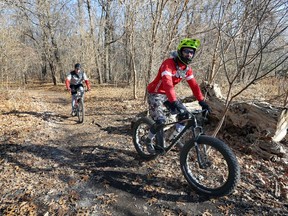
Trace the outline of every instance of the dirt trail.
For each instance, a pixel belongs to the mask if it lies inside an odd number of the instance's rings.
[[[273,206],[262,202],[255,202],[249,193],[244,193],[245,187],[254,182],[246,182],[240,185],[232,196],[209,200],[195,193],[190,189],[181,173],[178,154],[176,151],[150,162],[141,161],[134,150],[131,137],[130,124],[134,116],[145,108],[141,100],[132,100],[126,89],[100,88],[86,94],[86,115],[84,124],[77,124],[77,117],[70,117],[70,96],[59,87],[29,90],[22,92],[27,97],[16,99],[23,103],[27,102],[26,106],[17,105],[16,109],[8,111],[1,107],[2,113],[0,152],[0,167],[1,171],[0,184],[0,215],[140,215],[253,215],[280,215],[288,213],[287,208],[280,199]]]

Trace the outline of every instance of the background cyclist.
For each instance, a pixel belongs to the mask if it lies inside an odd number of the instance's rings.
[[[82,70],[81,69],[81,65],[78,63],[76,63],[74,67],[74,70],[69,73],[65,81],[66,89],[71,92],[72,98],[71,104],[72,106],[72,110],[71,115],[74,116],[77,114],[73,108],[75,103],[76,94],[78,90],[81,92],[81,93],[83,97],[84,91],[83,82],[85,82],[88,91],[90,91],[91,90],[90,83],[85,72]]]

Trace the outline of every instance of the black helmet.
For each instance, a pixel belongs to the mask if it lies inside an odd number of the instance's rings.
[[[74,67],[76,69],[80,69],[81,67],[80,63],[76,63]]]

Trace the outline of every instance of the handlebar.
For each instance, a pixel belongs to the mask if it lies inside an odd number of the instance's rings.
[[[84,89],[84,91],[85,93],[91,91],[91,88],[90,90],[86,89]],[[71,89],[66,89],[67,92],[72,93]],[[75,92],[78,93],[80,91]]]
[[[208,110],[197,109],[196,110],[192,110],[190,113],[194,115],[195,115],[206,112]]]
[[[184,122],[188,122],[193,121],[193,122],[197,121],[198,122],[199,120],[203,122],[207,122],[208,118],[207,120],[208,113],[209,115],[209,110],[203,109],[205,110],[199,109],[195,109],[197,110],[188,111],[189,115],[189,118],[178,121],[167,123],[163,125],[167,126],[172,125],[177,123]],[[200,120],[201,119],[203,120]]]
[[[201,114],[202,112],[202,115],[206,118],[208,116],[209,112],[209,110],[205,109],[196,109],[198,110],[193,110],[189,113],[193,115]]]

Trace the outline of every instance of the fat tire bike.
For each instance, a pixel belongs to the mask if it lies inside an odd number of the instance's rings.
[[[206,116],[208,112],[207,110],[195,110],[189,113],[189,118],[181,121],[175,121],[164,124],[157,128],[155,138],[152,140],[157,154],[151,154],[147,151],[145,142],[150,128],[155,122],[148,116],[142,117],[136,120],[132,127],[133,144],[138,154],[142,159],[149,160],[154,159],[160,155],[164,155],[170,151],[176,145],[181,146],[180,153],[180,164],[182,173],[190,186],[198,193],[206,196],[217,197],[228,195],[234,191],[240,179],[240,168],[236,156],[229,147],[229,146],[219,139],[214,137],[205,135],[203,129],[203,125],[207,119]],[[171,133],[175,133],[176,127],[175,128],[176,123],[185,123],[185,126],[181,132],[175,137],[169,139],[168,137],[171,137]],[[163,128],[164,133],[158,132]]]

